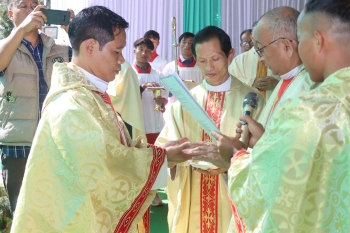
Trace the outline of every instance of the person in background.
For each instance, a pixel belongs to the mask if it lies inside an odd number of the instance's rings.
[[[54,39],[46,35],[40,30],[47,20],[46,15],[39,10],[49,8],[43,5],[37,0],[10,0],[8,3],[8,16],[14,25],[14,29],[8,37],[0,41],[0,113],[1,122],[0,129],[0,142],[2,166],[2,172],[4,185],[8,194],[12,212],[16,210],[16,205],[33,139],[39,121],[41,117],[42,106],[51,84],[51,77],[53,66],[55,62],[70,62],[72,51],[70,47],[66,45],[56,43]],[[69,10],[71,14],[71,18],[74,17],[73,11]],[[62,26],[67,32],[68,26]]]
[[[162,72],[167,63],[168,63],[166,59],[161,56],[157,53],[157,49],[160,43],[160,37],[159,33],[154,30],[149,30],[144,34],[144,38],[150,39],[153,42],[154,48],[149,62],[153,68],[161,72]]]
[[[243,53],[234,58],[232,62],[229,67],[230,74],[238,78],[242,82],[259,90],[267,102],[280,79],[279,75],[274,75],[272,70],[262,61],[260,61],[259,57],[254,48],[253,47],[248,51]],[[253,33],[255,28],[257,21],[253,23],[252,31]],[[253,41],[253,38],[250,39]]]
[[[204,76],[199,68],[196,60],[193,55],[191,48],[192,43],[195,35],[190,32],[185,32],[179,37],[178,41],[180,49],[180,54],[177,60],[178,76],[179,74],[180,79],[188,82],[189,81],[192,86],[193,84],[198,85],[204,80]],[[165,67],[162,72],[164,76],[168,76],[175,73],[176,62],[173,61],[168,63]],[[170,109],[172,104],[176,102],[176,98],[170,93],[168,101],[168,106],[166,112],[164,113],[164,117],[165,121],[169,121]]]
[[[240,46],[243,52],[247,52],[248,51],[253,47],[252,34],[252,29],[247,29],[243,31],[242,31],[240,35]]]

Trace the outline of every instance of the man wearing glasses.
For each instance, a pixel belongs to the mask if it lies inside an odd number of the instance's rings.
[[[272,93],[277,84],[280,79],[277,75],[273,75],[272,72],[263,62],[259,61],[259,57],[255,51],[253,47],[252,30],[248,29],[241,33],[241,41],[240,45],[243,50],[248,49],[247,52],[244,52],[236,57],[234,59],[230,65],[229,70],[230,74],[236,77],[241,81],[254,88],[258,89],[265,99],[267,101]],[[257,20],[253,25],[253,31],[257,23]],[[249,38],[245,35],[249,34]]]
[[[274,111],[277,106],[283,106],[283,102],[288,99],[293,98],[302,93],[310,89],[310,87],[313,83],[310,79],[308,73],[306,72],[298,53],[297,30],[297,19],[299,15],[298,11],[289,7],[278,7],[264,14],[253,31],[253,36],[254,48],[259,57],[259,61],[263,62],[272,70],[273,74],[281,77],[281,79],[267,102],[266,106],[258,121],[265,127],[268,123]],[[262,89],[266,83],[259,83],[257,87]]]
[[[251,39],[252,35],[252,29],[247,29],[243,31],[240,35],[240,39],[241,41],[240,46],[243,52],[246,52],[250,50],[253,46],[252,37]]]

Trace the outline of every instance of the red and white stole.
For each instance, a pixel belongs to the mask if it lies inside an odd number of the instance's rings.
[[[201,233],[218,233],[218,212],[219,190],[219,176],[201,174],[200,201],[200,223]],[[205,110],[216,126],[220,129],[220,124],[223,111],[225,96],[226,92],[216,92],[208,91],[208,93],[205,106]],[[210,142],[212,141],[209,135],[203,130],[202,135],[202,141]]]

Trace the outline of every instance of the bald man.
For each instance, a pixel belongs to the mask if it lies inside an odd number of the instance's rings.
[[[294,98],[308,90],[313,86],[314,82],[312,82],[302,63],[298,50],[297,33],[297,20],[299,15],[298,11],[290,7],[278,7],[268,12],[262,16],[253,31],[253,41],[255,46],[255,50],[258,55],[260,61],[267,65],[271,69],[273,73],[281,77],[281,79],[272,93],[258,121],[265,127],[266,127],[276,108],[283,105],[284,101],[290,99]]]
[[[266,131],[257,143],[251,153],[240,151],[231,159],[232,154],[228,149],[228,141],[237,148],[242,147],[236,139],[229,139],[222,135],[216,134],[222,159],[227,162],[231,161],[228,184],[236,220],[235,230],[242,232],[349,232],[349,215],[350,188],[349,184],[350,140],[349,118],[350,114],[350,78],[350,0],[309,0],[304,10],[298,19],[298,31],[299,53],[312,80],[320,85],[296,98],[286,101],[283,107],[277,109],[268,126]],[[256,140],[256,124],[245,117],[248,122],[249,129],[252,134],[252,140]]]
[[[249,47],[249,50],[235,57],[229,67],[230,74],[238,78],[242,82],[259,90],[260,93],[262,94],[266,101],[268,100],[280,79],[279,75],[274,75],[272,70],[267,67],[263,62],[259,61],[259,57],[255,50],[253,47],[252,33],[248,33],[251,41],[252,47]],[[258,21],[253,23],[253,31],[257,24]]]

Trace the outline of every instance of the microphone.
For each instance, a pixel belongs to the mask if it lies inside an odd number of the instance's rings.
[[[246,95],[243,102],[243,107],[244,113],[243,111],[243,116],[250,115],[248,116],[252,116],[254,109],[256,109],[258,106],[258,94],[254,92],[250,92],[246,94]],[[248,146],[249,136],[249,132],[247,122],[243,121],[241,123],[243,132],[242,132],[240,140],[247,146]]]

